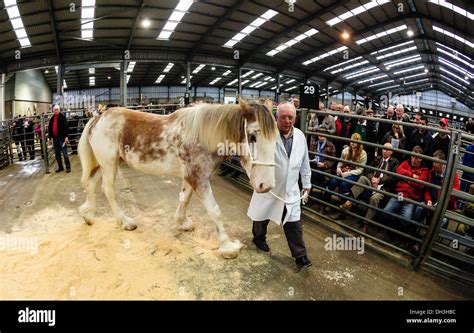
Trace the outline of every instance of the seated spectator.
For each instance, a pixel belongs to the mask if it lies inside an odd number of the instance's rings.
[[[377,138],[378,134],[377,127],[377,123],[376,121],[368,120],[367,123],[367,137],[366,141],[372,143],[378,143]],[[376,148],[374,147],[370,147],[366,145],[365,149],[367,153],[368,157],[368,163],[370,163],[374,160],[375,156],[375,152]],[[372,109],[368,109],[366,112],[367,117],[375,118],[374,117],[374,112]]]
[[[334,135],[336,131],[335,122],[335,120],[333,116],[328,114],[324,115],[325,114],[312,114],[316,116],[314,122],[314,127],[312,128],[316,129],[322,126],[326,128],[329,132],[329,134]],[[324,103],[320,102],[319,105],[319,110],[321,111],[325,111],[325,108]]]
[[[472,168],[474,168],[474,140],[471,145],[466,146],[466,151],[462,159],[462,165]],[[463,171],[461,179],[461,183],[460,190],[465,192],[469,192],[469,188],[472,183],[474,183],[474,173],[471,173],[467,171]],[[465,205],[463,201],[459,200],[459,208],[463,209]]]
[[[392,127],[392,124],[387,122],[379,122],[377,140],[377,142],[383,145],[386,142],[382,142],[384,137],[386,133],[390,131]],[[393,105],[389,105],[384,116],[380,119],[393,120],[395,120],[394,111]]]
[[[363,144],[356,142],[350,142],[349,147],[344,148],[341,155],[341,159],[347,161],[365,165],[367,161],[367,155],[363,148]],[[336,173],[339,177],[356,182],[361,174],[363,173],[363,167],[356,166],[351,164],[340,161],[337,165]],[[327,187],[327,189],[332,190],[339,186],[339,193],[346,195],[350,195],[350,190],[353,185],[338,178],[332,178]],[[351,137],[352,140],[361,141],[360,134],[354,133]],[[326,192],[323,197],[324,201],[328,202],[330,198],[330,193]]]
[[[405,149],[406,145],[406,138],[404,134],[403,126],[402,125],[398,123],[394,123],[392,126],[392,130],[391,131],[386,133],[382,141],[383,141],[382,144],[389,143],[391,143],[393,148],[404,149]],[[403,153],[395,152],[393,156],[399,160],[403,157]]]
[[[440,186],[443,184],[447,165],[442,163],[433,162],[433,166],[429,174],[428,182]],[[437,205],[439,199],[440,191],[441,190],[433,188],[425,188],[423,198],[424,196],[424,202],[429,206],[433,206]],[[420,223],[427,214],[427,210],[422,207],[418,206],[416,209],[415,214],[413,219]],[[446,161],[446,156],[443,151],[437,150],[432,156],[440,160]],[[455,173],[453,186],[452,189],[456,190],[460,190],[460,186],[459,179],[457,173]],[[456,206],[456,198],[452,195],[449,200],[448,209],[454,210]],[[443,226],[446,226],[447,220],[444,216],[443,221]]]
[[[395,193],[399,193],[399,198],[391,198],[384,209],[385,212],[392,213],[401,213],[401,216],[408,220],[412,219],[415,209],[415,204],[404,201],[407,198],[419,202],[423,193],[424,185],[417,182],[410,181],[402,179],[397,182],[395,188]],[[405,176],[422,181],[427,181],[429,176],[429,170],[422,165],[422,157],[411,156],[409,160],[406,160],[400,164],[396,170],[396,173]],[[387,216],[387,220],[400,227],[401,231],[409,231],[410,226],[408,221],[395,219],[391,216]],[[416,145],[411,152],[419,154],[423,154],[422,148]],[[399,200],[401,196],[402,200]]]
[[[390,142],[383,145],[388,149],[382,149],[382,156],[378,156],[370,165],[379,169],[375,171],[367,168],[364,175],[359,178],[358,183],[361,184],[373,187],[375,189],[382,190],[393,193],[395,182],[394,176],[384,173],[384,171],[396,172],[396,170],[399,165],[399,161],[392,156],[393,151],[389,149],[393,147]],[[367,201],[371,205],[378,208],[384,197],[384,194],[358,186],[352,186],[350,195],[352,198]],[[372,220],[375,215],[375,210],[368,207],[365,218]],[[353,204],[349,199],[339,207],[344,210],[350,210]],[[367,232],[367,224],[364,224],[364,232]]]
[[[329,159],[324,156],[325,155],[333,157],[337,156],[336,155],[335,145],[324,136],[330,132],[324,127],[320,127],[318,130],[318,140],[316,146],[316,153],[313,159],[310,160],[311,167],[315,169],[329,173],[331,173],[335,163],[335,160]],[[312,172],[312,183],[324,187],[326,184],[326,180],[325,176],[320,174],[316,172]]]

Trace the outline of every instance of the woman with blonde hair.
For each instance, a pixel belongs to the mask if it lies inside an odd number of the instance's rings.
[[[327,187],[328,190],[333,190],[337,187],[340,187],[338,192],[344,195],[349,196],[353,184],[344,181],[345,179],[357,182],[364,169],[365,168],[341,161],[337,163],[336,175],[344,179],[336,178],[332,178]],[[341,159],[345,161],[356,163],[364,165],[367,163],[367,154],[363,148],[363,144],[358,142],[350,142],[349,146],[343,149],[341,156]],[[361,141],[361,136],[357,132],[351,135],[351,140],[357,141]],[[326,192],[323,201],[328,202],[330,198],[330,193]]]

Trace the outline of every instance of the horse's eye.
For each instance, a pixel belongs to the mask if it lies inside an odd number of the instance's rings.
[[[256,136],[252,134],[252,135],[249,136],[249,142],[255,143],[257,141]]]

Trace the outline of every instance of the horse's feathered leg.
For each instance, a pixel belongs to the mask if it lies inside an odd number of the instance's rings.
[[[194,228],[193,222],[186,218],[186,209],[188,205],[192,195],[193,190],[187,181],[183,180],[181,191],[179,195],[179,205],[176,212],[175,216],[175,220],[177,224],[179,229],[185,231],[192,231]]]
[[[90,177],[85,180],[83,185],[86,191],[86,200],[83,205],[79,207],[80,214],[88,225],[92,225],[93,223],[95,213],[96,209],[96,191],[97,185],[101,177],[101,172],[99,167],[97,167],[90,173]]]
[[[133,230],[137,228],[136,224],[134,224],[132,219],[126,215],[119,206],[116,197],[115,189],[114,187],[116,175],[118,167],[118,161],[115,161],[115,163],[108,163],[106,167],[102,167],[103,179],[102,185],[102,189],[106,197],[110,204],[114,215],[118,223],[120,223],[125,230]]]
[[[209,179],[205,179],[198,182],[198,184],[195,189],[198,195],[206,209],[208,214],[216,225],[218,236],[220,242],[220,246],[218,251],[223,257],[228,259],[237,257],[239,253],[242,246],[240,242],[236,240],[232,242],[229,238],[220,219],[221,213],[220,209],[213,195]]]

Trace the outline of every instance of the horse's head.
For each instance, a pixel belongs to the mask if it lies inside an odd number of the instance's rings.
[[[243,120],[243,143],[246,148],[244,153],[240,157],[241,163],[245,170],[250,180],[250,184],[257,193],[264,193],[270,191],[275,185],[275,152],[278,133],[275,120],[272,114],[272,101],[267,100],[264,105],[258,104],[248,104],[240,98],[239,103]]]

